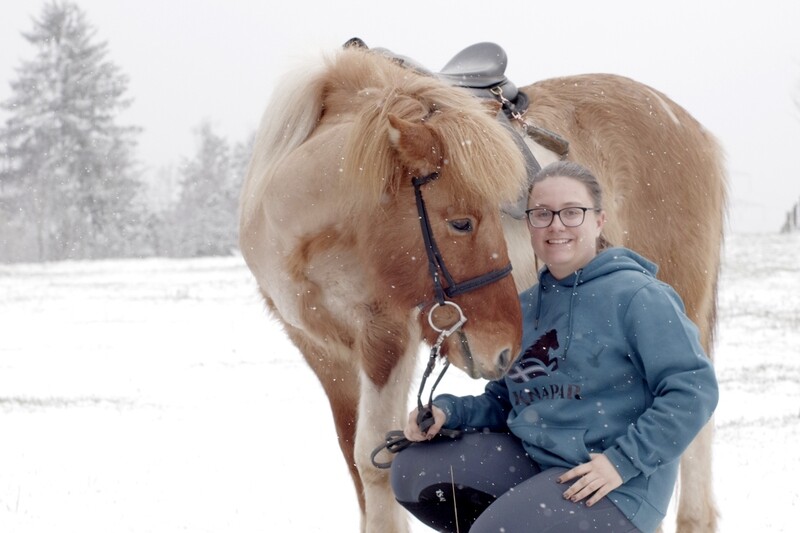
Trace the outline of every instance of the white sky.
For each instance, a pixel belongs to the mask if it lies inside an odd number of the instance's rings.
[[[731,184],[730,229],[734,233],[776,232],[790,207],[800,199],[800,110],[793,100],[800,97],[800,4],[795,0],[763,0],[759,2],[676,0],[656,2],[635,1],[481,2],[470,0],[409,0],[387,3],[372,0],[281,2],[206,0],[77,0],[98,36],[109,44],[109,58],[130,77],[129,94],[135,100],[124,121],[143,127],[139,156],[154,177],[160,168],[174,166],[194,152],[194,130],[204,118],[231,141],[243,141],[256,126],[267,100],[281,75],[300,61],[335,49],[352,36],[360,36],[370,47],[384,47],[412,58],[436,71],[459,50],[477,41],[493,41],[503,46],[509,57],[508,76],[518,87],[553,76],[605,71],[627,76],[659,89],[688,110],[720,139],[726,151]],[[10,97],[9,85],[22,59],[32,59],[33,51],[19,33],[31,29],[31,17],[41,13],[41,1],[3,0],[0,4],[0,101]]]

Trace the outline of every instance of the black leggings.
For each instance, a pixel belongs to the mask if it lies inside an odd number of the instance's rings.
[[[392,462],[391,483],[397,501],[422,522],[439,532],[482,533],[518,533],[523,532],[552,533],[569,532],[618,533],[638,531],[607,497],[591,507],[565,500],[562,495],[569,485],[555,481],[567,469],[551,468],[543,471],[527,455],[518,439],[510,434],[492,433],[469,433],[456,440],[442,438],[429,442],[415,444],[398,453]]]

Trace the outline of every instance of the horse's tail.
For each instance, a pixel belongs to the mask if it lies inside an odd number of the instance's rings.
[[[265,190],[272,179],[282,160],[305,141],[314,129],[321,114],[323,101],[323,66],[318,64],[315,68],[303,67],[287,74],[277,86],[262,116],[240,197],[240,227],[244,227],[255,215]]]

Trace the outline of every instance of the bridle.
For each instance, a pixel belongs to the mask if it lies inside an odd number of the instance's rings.
[[[448,299],[477,289],[500,280],[511,273],[512,267],[510,263],[503,267],[461,282],[456,282],[450,274],[434,237],[422,193],[423,186],[439,178],[439,173],[435,171],[425,176],[412,178],[418,215],[423,239],[428,259],[428,269],[434,285],[435,302],[431,307],[428,314],[428,321],[432,328],[440,334],[432,348],[427,367],[423,375],[417,399],[419,412],[418,421],[422,430],[426,431],[434,421],[430,407],[434,389],[449,366],[449,360],[445,360],[444,367],[430,391],[430,399],[427,406],[422,405],[421,396],[427,379],[432,373],[436,358],[440,355],[441,344],[453,333],[458,332],[467,354],[471,360],[467,339],[460,329],[467,319],[459,305]],[[436,326],[433,315],[437,308],[445,305],[454,307],[459,316],[459,320],[449,327]],[[442,276],[447,284],[446,288],[442,284]]]
[[[438,171],[425,176],[412,178],[421,230],[428,260],[429,272],[434,285],[435,300],[428,313],[428,323],[439,335],[432,347],[427,365],[423,373],[417,396],[417,423],[422,431],[426,432],[434,422],[432,407],[433,392],[451,363],[446,359],[443,368],[431,388],[427,405],[423,405],[421,400],[427,379],[431,376],[443,343],[451,334],[458,333],[468,358],[471,360],[468,342],[461,328],[467,319],[459,305],[448,299],[477,289],[500,280],[511,273],[512,267],[510,263],[503,267],[461,282],[456,282],[447,270],[444,260],[434,237],[421,189],[425,185],[439,178]],[[395,454],[413,443],[405,438],[402,430],[393,430],[386,433],[385,442],[374,449],[371,455],[371,462],[378,468],[389,468],[392,462],[380,462],[375,458],[384,449]],[[449,326],[438,326],[434,320],[434,311],[441,306],[451,306],[457,311],[459,319]],[[455,430],[441,429],[439,435],[444,437],[458,438],[462,432]],[[442,276],[448,285],[442,286]]]
[[[512,267],[510,263],[503,267],[459,283],[455,282],[447,269],[439,249],[434,238],[421,190],[422,186],[439,178],[439,172],[434,172],[425,176],[412,178],[412,183],[414,187],[416,203],[423,239],[428,259],[429,271],[433,281],[436,300],[437,305],[446,305],[445,296],[451,298],[464,293],[472,291],[499,280],[511,273]],[[447,287],[442,286],[440,272],[447,283]]]

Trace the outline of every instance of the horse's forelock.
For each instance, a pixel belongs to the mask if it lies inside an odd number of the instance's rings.
[[[439,138],[447,140],[444,144],[443,173],[449,177],[448,181],[468,199],[481,199],[497,205],[516,199],[524,188],[526,176],[523,156],[509,134],[478,100],[470,95],[463,95],[466,105],[449,107],[430,121]]]

